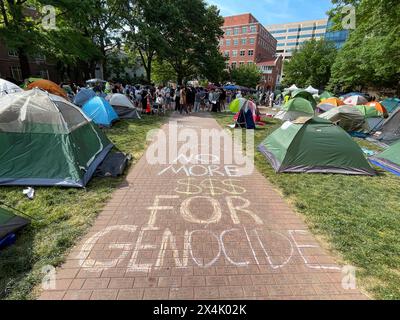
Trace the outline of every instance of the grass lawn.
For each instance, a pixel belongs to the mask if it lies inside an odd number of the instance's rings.
[[[124,177],[118,178],[94,178],[88,185],[86,189],[48,188],[35,188],[36,194],[35,198],[32,202],[22,194],[23,187],[0,187],[0,199],[14,207],[37,219],[32,222],[31,226],[18,235],[18,239],[16,244],[0,252],[0,299],[31,299],[35,298],[33,290],[43,277],[42,270],[43,266],[50,265],[55,267],[61,264],[67,252],[81,237],[93,222],[97,215],[110,197],[113,190],[123,181]],[[133,163],[136,163],[143,153],[147,144],[146,139],[147,131],[159,127],[166,121],[167,117],[151,116],[144,116],[143,120],[121,121],[117,123],[110,129],[105,130],[106,134],[114,143],[118,149],[133,156]]]
[[[265,158],[260,152],[256,151],[255,162],[259,171],[271,181],[292,204],[305,219],[312,232],[326,240],[331,248],[345,263],[357,267],[357,274],[358,284],[376,299],[400,299],[400,178],[384,171],[380,170],[378,177],[371,177],[319,174],[276,174]],[[266,136],[280,126],[279,120],[265,120],[266,126],[255,130],[256,146],[260,144]],[[218,114],[214,116],[223,128],[232,123],[233,114]],[[380,150],[376,146],[364,140],[356,139],[359,144],[372,150]]]

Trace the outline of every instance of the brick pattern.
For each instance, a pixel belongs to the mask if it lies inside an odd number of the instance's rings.
[[[144,156],[129,173],[124,183],[117,189],[89,232],[70,253],[65,263],[57,270],[56,287],[42,292],[39,299],[50,300],[81,300],[199,299],[367,299],[359,290],[346,290],[342,288],[342,274],[333,257],[323,250],[299,216],[294,213],[290,207],[259,172],[255,171],[249,176],[235,178],[217,175],[210,177],[191,177],[193,184],[189,189],[198,195],[177,193],[188,188],[184,183],[188,178],[184,172],[158,174],[167,167],[163,165],[150,165]],[[201,115],[182,118],[173,116],[171,120],[178,121],[179,130],[190,129],[199,132],[200,128],[220,128],[210,116]],[[240,224],[233,223],[227,197],[240,191],[242,199],[248,200],[247,207],[242,203],[234,204]],[[221,209],[221,215],[215,222],[202,225],[189,221],[188,216],[207,221],[214,212],[209,202],[212,197]],[[244,207],[260,218],[262,224],[257,225],[256,220],[249,214],[239,210]],[[154,219],[153,228],[149,228],[149,220],[154,207],[158,207]],[[208,192],[210,198],[197,198],[185,207],[183,203],[192,197],[206,197]],[[234,178],[236,189],[222,183]],[[157,205],[155,196],[167,196],[180,198],[160,198]],[[295,230],[295,241],[290,236],[289,230]],[[167,133],[169,124],[162,128]],[[212,184],[206,182],[212,177]]]

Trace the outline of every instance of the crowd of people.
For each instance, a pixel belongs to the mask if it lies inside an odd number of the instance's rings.
[[[126,95],[138,109],[145,113],[173,111],[184,114],[203,112],[222,112],[226,110],[231,102],[238,98],[248,98],[254,101],[258,105],[269,106],[273,107],[274,103],[277,104],[282,103],[284,97],[275,97],[274,92],[266,91],[259,91],[253,95],[248,95],[248,93],[243,93],[239,90],[224,90],[223,88],[213,87],[210,88],[187,86],[188,85],[176,86],[169,85],[165,86],[143,85],[127,85],[117,82],[108,81],[108,82],[91,83],[90,86],[98,95],[104,95],[120,93]],[[79,92],[83,85],[69,84],[73,95]],[[62,83],[60,87],[66,87]]]

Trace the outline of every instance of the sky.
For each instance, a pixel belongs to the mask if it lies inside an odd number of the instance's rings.
[[[306,20],[322,19],[326,17],[326,13],[332,6],[330,0],[205,0],[210,4],[216,5],[220,8],[222,17],[244,13],[252,13],[263,25],[283,23],[296,22]]]

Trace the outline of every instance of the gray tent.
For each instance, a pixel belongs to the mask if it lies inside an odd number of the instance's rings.
[[[356,131],[362,128],[365,121],[365,116],[357,109],[353,106],[343,106],[334,108],[327,112],[320,115],[319,117],[329,120],[334,123],[338,125],[347,131]]]
[[[381,134],[379,134],[378,139],[379,140],[389,144],[395,141],[400,139],[400,108],[399,108],[394,112],[393,112],[391,116],[386,120],[381,129]]]

